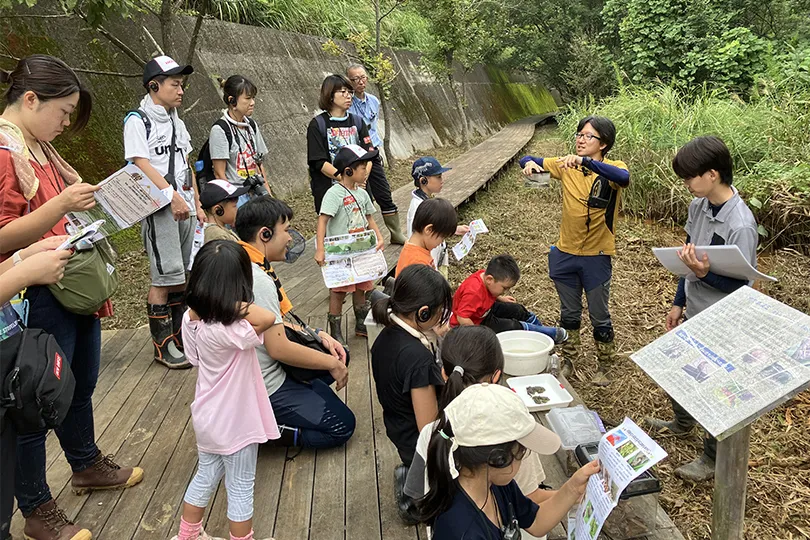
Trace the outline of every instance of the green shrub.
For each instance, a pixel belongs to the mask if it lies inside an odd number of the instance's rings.
[[[590,114],[599,114],[611,118],[617,126],[617,141],[610,157],[627,162],[631,172],[631,185],[623,194],[624,211],[643,217],[684,223],[691,196],[671,169],[671,162],[678,148],[695,136],[711,134],[722,137],[731,150],[735,165],[735,182],[768,236],[766,244],[799,246],[806,252],[810,247],[810,166],[803,163],[810,151],[810,131],[807,127],[810,116],[810,100],[804,94],[763,91],[748,103],[718,91],[701,90],[688,95],[667,86],[645,88],[632,86],[619,89],[618,95],[596,103],[582,102],[572,105],[560,121],[560,132],[566,135],[575,132],[577,120]]]

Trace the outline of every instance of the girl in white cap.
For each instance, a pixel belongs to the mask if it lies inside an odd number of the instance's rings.
[[[520,540],[522,528],[534,536],[543,536],[565,517],[570,508],[579,501],[585,490],[588,478],[599,471],[599,463],[594,461],[578,470],[553,497],[542,503],[542,508],[521,493],[514,479],[527,449],[544,455],[554,453],[561,443],[559,437],[536,422],[518,396],[506,387],[485,383],[470,386],[448,405],[434,429],[429,446],[427,463],[429,491],[419,504],[423,519],[433,524],[433,540]]]

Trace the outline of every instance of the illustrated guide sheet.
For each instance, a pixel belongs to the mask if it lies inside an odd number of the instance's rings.
[[[107,237],[132,226],[171,202],[162,191],[154,185],[138,167],[129,163],[98,184],[99,190],[95,192],[96,206],[88,211],[71,213],[66,217],[72,226],[78,229],[100,220],[105,220],[99,232],[102,236]]]
[[[469,223],[469,230],[462,238],[452,249],[452,251],[457,260],[463,259],[469,252],[475,243],[477,235],[490,232],[482,219],[477,219]]]
[[[712,271],[720,275],[737,279],[753,281],[762,280],[776,282],[776,278],[764,274],[758,271],[750,265],[736,245],[722,245],[718,246],[695,247],[695,255],[702,260],[703,254],[707,255]],[[663,266],[676,275],[684,277],[690,281],[699,280],[695,275],[678,256],[678,252],[682,250],[682,247],[669,247],[667,248],[653,248],[653,252]]]
[[[624,422],[616,428],[609,431],[601,438],[598,448],[598,456],[601,466],[600,472],[590,477],[586,488],[586,492],[576,511],[569,514],[567,531],[569,540],[596,540],[611,511],[618,505],[620,496],[632,481],[667,456],[666,452],[629,418],[625,418]]]
[[[376,249],[377,241],[375,232],[370,230],[342,235],[324,238],[325,258],[325,264],[322,268],[323,279],[328,288],[334,288],[378,279],[388,273],[388,267],[383,252]]]
[[[807,387],[810,382],[810,317],[749,287],[742,287],[704,311],[680,325],[634,354],[630,357],[675,400],[680,404],[708,431],[721,441]]]

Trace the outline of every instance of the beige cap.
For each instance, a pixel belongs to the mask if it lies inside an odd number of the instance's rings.
[[[557,434],[537,423],[519,396],[509,388],[495,384],[482,383],[468,387],[446,407],[445,414],[451,425],[454,436],[454,446],[473,447],[493,445],[516,441],[530,450],[543,455],[552,455],[560,448],[561,440]]]

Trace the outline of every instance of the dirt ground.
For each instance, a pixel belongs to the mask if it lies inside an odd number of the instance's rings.
[[[475,201],[460,209],[460,223],[483,217],[491,232],[478,237],[475,247],[464,260],[451,266],[450,278],[454,287],[472,272],[485,266],[490,256],[507,252],[517,257],[523,275],[512,294],[547,322],[556,323],[559,316],[558,297],[548,276],[547,257],[549,246],[557,240],[560,217],[560,194],[558,184],[541,191],[526,188],[515,164],[494,181],[488,192],[479,192]],[[746,538],[810,538],[810,392],[806,392],[768,414],[753,424],[746,515]],[[650,253],[653,246],[676,245],[685,237],[681,229],[622,218],[617,227],[617,256],[614,260],[611,308],[619,349],[630,354],[665,333],[664,319],[674,296],[677,282]],[[701,433],[697,430],[685,440],[656,436],[670,456],[656,469],[663,483],[661,503],[687,539],[710,538],[713,484],[695,485],[676,478],[673,469],[697,456],[702,449]],[[574,385],[588,406],[598,411],[607,424],[618,424],[626,415],[640,423],[645,416],[672,417],[667,396],[629,358],[619,362],[614,372],[616,381],[605,390],[585,382],[574,381]],[[767,294],[806,313],[810,313],[810,259],[791,250],[760,255],[760,268],[778,277],[780,282],[761,288]],[[588,381],[596,366],[591,330],[586,315],[583,322],[583,360],[579,366],[584,381]],[[553,131],[540,131],[528,148],[528,153],[544,156],[559,155],[564,147],[552,138]]]

